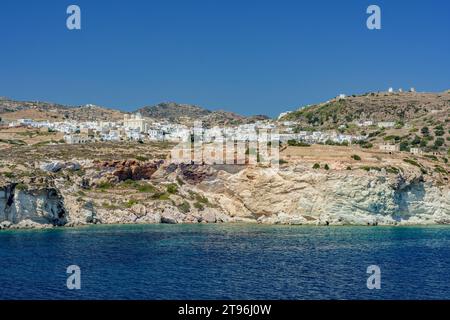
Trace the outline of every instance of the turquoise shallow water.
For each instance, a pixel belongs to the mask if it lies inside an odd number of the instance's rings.
[[[0,299],[419,299],[450,299],[450,227],[322,227],[243,225],[223,225],[156,225],[104,226],[36,231],[12,231],[0,232]],[[74,264],[81,268],[81,290],[68,290],[66,286],[66,267]],[[381,290],[370,290],[366,288],[367,266],[374,264],[381,268]]]

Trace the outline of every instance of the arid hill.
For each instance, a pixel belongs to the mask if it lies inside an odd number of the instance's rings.
[[[57,121],[65,120],[88,121],[121,121],[125,112],[94,105],[76,106],[69,106],[53,103],[34,101],[17,101],[0,97],[0,118],[7,120],[27,119]],[[268,116],[260,115],[247,117],[231,112],[221,110],[213,111],[194,105],[171,103],[161,103],[154,106],[148,106],[135,110],[145,116],[157,120],[161,120],[190,125],[197,120],[202,121],[206,126],[225,125],[234,125],[268,119]]]
[[[213,111],[194,105],[184,104],[179,104],[171,102],[169,103],[161,103],[157,105],[144,107],[138,110],[143,115],[158,120],[166,120],[177,123],[187,124],[191,124],[195,121],[201,121],[208,126],[221,125],[233,125],[253,122],[257,120],[269,119],[267,116],[255,116],[247,117],[231,112],[221,110]]]
[[[376,144],[384,143],[399,144],[401,151],[408,151],[412,148],[420,148],[426,152],[439,152],[443,154],[450,154],[450,91],[439,93],[418,93],[414,92],[394,93],[383,92],[349,96],[343,99],[336,98],[324,103],[303,107],[282,117],[280,121],[291,121],[295,123],[296,131],[307,130],[319,131],[328,130],[336,130],[342,133],[368,136],[368,141],[364,142],[363,147],[371,148]],[[389,121],[391,125],[382,126]]]
[[[417,125],[421,125],[431,118],[437,121],[442,121],[449,118],[450,108],[450,91],[439,93],[395,92],[393,93],[383,92],[349,96],[343,99],[336,98],[326,102],[301,108],[284,116],[281,120],[288,120],[297,122],[300,126],[322,128],[336,128],[354,121],[372,120],[377,122],[382,121],[387,121],[410,122]]]
[[[113,121],[123,119],[123,112],[94,105],[74,106],[70,106],[54,103],[35,101],[17,101],[6,98],[0,98],[0,118],[8,120],[27,119],[57,121],[63,120],[92,121]]]

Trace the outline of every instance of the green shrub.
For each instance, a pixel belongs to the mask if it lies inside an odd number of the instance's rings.
[[[377,171],[381,171],[381,168],[377,167],[369,166],[363,166],[360,168],[366,171],[370,171],[373,170]]]
[[[393,140],[398,141],[401,139],[399,136],[394,135],[390,135],[383,138],[384,141],[389,141]]]
[[[400,151],[410,151],[409,143],[406,141],[402,141],[400,144]]]
[[[177,206],[180,211],[184,213],[188,213],[189,212],[191,208],[189,203],[186,201],[184,201],[184,202]]]
[[[27,186],[26,185],[22,183],[18,183],[15,187],[17,190],[24,191],[28,190]]]
[[[123,180],[122,184],[124,187],[129,188],[137,188],[139,187],[139,183],[138,182],[131,179],[128,179],[124,181]]]
[[[415,135],[411,142],[411,145],[418,146],[416,145],[420,145],[421,141],[421,138],[419,136]]]
[[[310,147],[310,144],[305,143],[300,141],[292,140],[288,140],[287,143],[289,146],[306,147]]]
[[[4,175],[6,178],[10,178],[10,179],[14,178],[14,174],[11,172],[5,172]]]
[[[434,128],[434,132],[436,136],[443,136],[445,132],[443,126],[441,125],[439,125]]]
[[[429,128],[427,127],[423,127],[421,130],[422,135],[427,136],[429,135]]]
[[[443,138],[441,137],[437,137],[439,138],[436,138],[434,145],[435,147],[439,147],[443,146],[445,142]]]
[[[395,125],[395,129],[402,129],[400,128],[404,127],[404,123],[401,121],[397,121]]]
[[[199,211],[203,211],[204,210],[204,206],[200,203],[199,202],[195,202],[194,205],[194,207],[198,209]]]
[[[436,165],[434,170],[436,170],[434,171],[442,174],[448,174],[447,170],[440,166]]]
[[[357,161],[361,161],[361,157],[358,155],[355,154],[351,156],[351,158]]]
[[[438,158],[434,155],[425,155],[425,157],[430,159],[434,161],[438,161]]]
[[[398,168],[394,167],[388,167],[384,169],[387,171],[385,172],[393,174],[397,174],[401,171]]]
[[[159,192],[152,195],[152,199],[159,200],[170,200],[170,194],[163,192]]]
[[[365,142],[359,145],[362,146],[360,147],[367,149],[369,149],[373,147],[373,144],[369,142]]]
[[[131,208],[133,205],[138,204],[138,201],[134,199],[132,199],[130,200],[125,203],[125,207],[127,208]]]
[[[320,169],[320,164],[319,163],[315,163],[313,166],[313,169]]]
[[[137,186],[139,187],[137,188],[139,192],[146,193],[150,193],[155,192],[155,187],[151,186],[153,185],[148,184],[144,184],[144,185]]]
[[[13,145],[26,145],[26,142],[22,141],[24,140],[12,139],[0,139],[0,142]]]
[[[208,198],[199,194],[196,194],[195,197],[196,201],[203,204],[208,204],[209,202]]]
[[[112,184],[108,182],[102,182],[98,184],[97,187],[98,189],[105,190],[110,189],[112,186]]]
[[[144,162],[149,160],[150,159],[144,156],[136,156],[135,158],[136,160]]]
[[[167,187],[167,192],[170,194],[174,194],[178,192],[178,186],[176,184],[172,183],[171,185],[170,183]]]
[[[420,168],[421,166],[418,162],[412,159],[403,159],[403,161],[410,164]]]

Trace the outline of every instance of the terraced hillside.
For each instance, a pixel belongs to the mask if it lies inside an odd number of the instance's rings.
[[[406,151],[413,147],[423,148],[427,152],[438,152],[447,153],[450,145],[450,91],[440,93],[418,93],[414,92],[394,93],[383,92],[349,96],[343,99],[336,98],[326,102],[301,108],[284,116],[280,121],[294,121],[297,131],[304,130],[337,130],[344,133],[368,135],[369,142],[364,145],[370,147],[377,143],[399,143],[402,151]],[[381,122],[392,122],[394,126],[383,126]]]

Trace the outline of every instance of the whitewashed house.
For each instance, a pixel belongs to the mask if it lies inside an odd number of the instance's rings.
[[[396,123],[392,121],[387,121],[385,122],[378,122],[377,125],[379,128],[392,128],[394,127]]]
[[[397,144],[383,144],[379,145],[379,150],[386,152],[396,152],[400,151],[400,146]]]
[[[417,147],[412,147],[414,148],[410,148],[410,153],[414,154],[415,155],[421,155],[423,154],[423,150],[422,149]]]
[[[92,142],[92,139],[85,135],[77,134],[68,134],[64,135],[64,141],[68,144],[83,144],[87,143]]]

